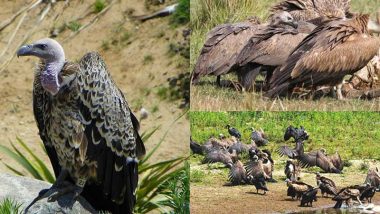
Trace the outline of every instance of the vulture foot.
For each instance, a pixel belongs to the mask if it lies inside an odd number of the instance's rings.
[[[52,202],[57,200],[62,196],[71,193],[73,194],[73,200],[75,201],[81,193],[83,189],[83,188],[76,185],[72,185],[72,184],[67,186],[59,188],[58,188],[56,192],[55,192],[48,198],[48,202]]]

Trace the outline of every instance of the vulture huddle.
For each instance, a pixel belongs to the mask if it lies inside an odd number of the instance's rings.
[[[259,90],[264,91],[264,96],[271,98],[289,96],[293,94],[312,94],[322,88],[337,86],[337,98],[343,98],[341,91],[341,85],[345,75],[352,75],[367,65],[377,54],[380,47],[380,39],[372,34],[380,32],[380,25],[370,19],[368,14],[353,13],[350,9],[350,0],[284,0],[274,5],[270,10],[271,14],[266,22],[261,23],[257,18],[251,18],[246,21],[239,23],[224,24],[217,26],[208,33],[204,44],[192,73],[191,82],[196,85],[202,76],[211,75],[217,76],[218,85],[221,85],[220,76],[234,71],[238,78],[238,83],[232,83],[245,90]],[[262,73],[265,77],[261,86],[255,78]]]
[[[37,56],[41,61],[35,72],[35,76],[33,88],[33,107],[35,119],[39,130],[39,134],[52,164],[56,179],[51,189],[58,189],[48,200],[55,201],[63,195],[70,193],[74,195],[74,199],[80,195],[84,197],[96,210],[108,211],[112,213],[132,213],[136,199],[136,190],[138,182],[138,161],[145,153],[144,145],[138,132],[139,128],[139,122],[131,111],[123,94],[112,79],[105,63],[99,54],[94,52],[87,53],[78,62],[68,61],[61,45],[56,40],[45,38],[31,44],[22,46],[17,52],[17,56]],[[41,199],[42,194],[36,200]]]

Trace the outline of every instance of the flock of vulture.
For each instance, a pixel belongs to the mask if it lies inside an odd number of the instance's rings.
[[[318,167],[327,173],[342,173],[344,166],[339,154],[328,155],[324,149],[308,152],[304,152],[304,143],[309,137],[307,131],[302,126],[299,128],[290,126],[286,129],[283,140],[287,141],[293,138],[296,145],[294,149],[286,145],[281,146],[276,150],[280,156],[286,156],[290,159],[286,161],[284,172],[286,176],[287,192],[287,196],[301,200],[301,206],[312,206],[313,201],[317,200],[318,189],[321,191],[322,197],[332,195],[332,200],[336,201],[334,208],[340,208],[345,201],[349,207],[353,199],[359,202],[366,200],[370,202],[376,191],[380,186],[380,175],[377,168],[374,170],[369,170],[364,184],[348,186],[339,190],[331,179],[323,176],[318,172],[316,175],[316,181],[317,187],[314,187],[301,181],[301,168],[314,166]],[[190,137],[190,147],[193,153],[204,156],[201,164],[207,164],[219,162],[229,168],[229,185],[254,185],[258,194],[261,189],[264,195],[269,190],[265,182],[277,182],[273,177],[274,165],[275,163],[269,150],[259,148],[268,144],[267,137],[263,130],[255,130],[252,128],[250,145],[246,144],[241,141],[241,133],[236,129],[227,124],[226,128],[231,136],[227,137],[221,134],[217,137],[210,137],[204,144],[200,144],[194,141]],[[249,155],[248,161],[244,165],[240,160],[244,158],[244,153]]]
[[[215,27],[207,34],[205,42],[193,71],[191,79],[193,84],[199,83],[201,76],[212,75],[217,76],[217,82],[218,86],[232,85],[246,91],[258,90],[263,91],[263,95],[270,98],[289,96],[296,94],[300,95],[313,94],[318,91],[332,88],[338,99],[343,99],[342,86],[347,75],[353,75],[368,64],[372,59],[376,58],[380,45],[380,39],[372,34],[380,32],[380,27],[378,23],[370,19],[369,15],[356,13],[350,10],[350,0],[283,0],[270,9],[270,15],[267,21],[263,23],[256,17],[251,17],[247,20],[239,23],[222,24]],[[220,76],[234,71],[238,78],[238,83],[227,81],[221,82]],[[266,78],[260,85],[256,78],[259,74],[263,74]]]

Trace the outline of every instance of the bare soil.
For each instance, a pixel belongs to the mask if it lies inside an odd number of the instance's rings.
[[[185,115],[174,124],[170,125],[185,111],[178,108],[180,101],[167,101],[156,94],[159,87],[167,87],[167,78],[186,72],[178,63],[184,61],[180,55],[169,56],[168,52],[170,44],[179,42],[183,40],[182,33],[183,27],[175,28],[169,25],[169,17],[156,19],[143,23],[139,23],[129,18],[128,14],[140,15],[154,11],[164,6],[151,7],[148,12],[144,5],[144,1],[134,0],[116,1],[109,10],[93,24],[68,41],[62,44],[66,54],[66,58],[70,60],[79,60],[86,53],[90,51],[98,51],[103,57],[113,78],[124,93],[133,111],[139,116],[139,109],[143,107],[151,112],[148,118],[142,121],[140,133],[151,130],[160,125],[159,130],[145,143],[148,153],[153,146],[157,144],[166,131],[170,130],[164,142],[152,160],[171,158],[188,153],[189,122]],[[15,57],[0,75],[0,127],[1,145],[10,146],[10,141],[15,141],[17,136],[24,140],[33,151],[48,164],[48,158],[43,153],[32,111],[32,88],[35,65],[38,59],[30,57],[17,58]],[[94,1],[87,0],[83,1],[70,1],[69,5],[59,17],[54,21],[55,16],[61,12],[64,6],[64,1],[58,1],[51,9],[45,18],[28,40],[29,43],[48,36],[51,30],[69,22],[92,9],[91,5]],[[15,53],[25,34],[33,27],[40,12],[47,4],[39,6],[31,11],[24,21],[5,55],[0,58],[0,65]],[[4,1],[0,6],[0,20],[4,20],[24,6],[25,1]],[[4,49],[20,17],[7,28],[0,32],[0,53]],[[67,28],[55,39],[61,42],[73,33]],[[0,153],[0,160],[20,169],[13,160]],[[79,22],[83,25],[89,22],[96,14],[91,14]],[[9,172],[1,163],[0,172]],[[151,60],[147,61],[145,56],[150,56]],[[168,1],[167,5],[173,2]]]

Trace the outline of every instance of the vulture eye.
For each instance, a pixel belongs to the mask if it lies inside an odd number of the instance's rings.
[[[48,47],[47,46],[46,44],[39,44],[35,46],[38,46],[36,47],[42,50],[44,50]]]

